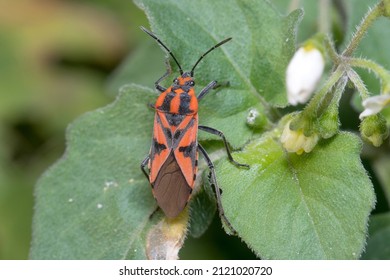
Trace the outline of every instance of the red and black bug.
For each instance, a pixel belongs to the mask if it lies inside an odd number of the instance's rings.
[[[175,79],[170,87],[165,88],[159,83],[172,73],[168,62],[166,73],[155,82],[156,89],[161,92],[154,106],[155,113],[152,144],[149,155],[141,162],[141,169],[152,185],[152,191],[158,205],[163,211],[167,217],[173,218],[180,214],[185,207],[191,196],[196,177],[198,164],[198,151],[201,152],[208,164],[210,171],[212,183],[215,189],[220,216],[234,233],[234,230],[224,214],[218,185],[213,164],[204,148],[197,142],[197,135],[198,129],[217,135],[223,140],[229,160],[237,166],[243,166],[248,167],[248,165],[237,163],[233,158],[230,152],[229,146],[222,132],[210,127],[198,125],[198,102],[211,90],[219,86],[217,81],[212,81],[196,96],[194,88],[195,83],[193,78],[195,68],[204,57],[214,49],[231,40],[229,37],[217,44],[201,55],[189,72],[184,72],[173,54],[156,35],[143,27],[140,28],[157,41],[171,56],[179,68],[180,76]],[[144,170],[148,164],[149,174]]]

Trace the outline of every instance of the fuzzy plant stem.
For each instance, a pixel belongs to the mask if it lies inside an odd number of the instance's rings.
[[[382,94],[389,93],[390,89],[390,72],[382,66],[371,60],[358,58],[350,58],[348,61],[350,66],[355,67],[357,67],[367,69],[374,72],[381,81],[381,90]]]
[[[371,25],[376,19],[384,14],[385,7],[383,2],[381,1],[375,6],[371,9],[368,12],[361,22],[348,45],[342,54],[342,56],[351,56],[358,46],[361,40],[364,36],[368,29]]]

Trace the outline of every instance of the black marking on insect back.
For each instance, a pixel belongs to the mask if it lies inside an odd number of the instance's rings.
[[[174,140],[178,140],[181,136],[183,131],[179,129],[177,130],[176,131],[174,135]]]
[[[169,147],[173,149],[178,149],[178,147],[180,143],[181,140],[187,132],[187,131],[193,127],[196,120],[193,117],[190,122],[188,124],[184,129],[177,129],[174,134],[173,137],[172,145]],[[196,152],[195,150],[194,148],[194,152]]]
[[[195,163],[196,168],[198,165],[198,160],[196,158]]]
[[[163,125],[159,114],[156,114],[156,120],[158,124],[161,128],[163,131],[168,144],[168,148],[170,148],[170,142],[172,139],[172,133],[170,127],[166,127]]]
[[[184,115],[191,114],[195,111],[189,109],[191,98],[191,96],[187,93],[189,92],[185,92],[180,95],[180,99],[179,114]]]
[[[176,93],[172,91],[168,93],[165,98],[162,105],[157,108],[160,110],[166,112],[170,111],[170,105],[172,100],[176,95]]]
[[[196,147],[196,143],[192,142],[189,146],[183,146],[179,147],[179,152],[182,152],[185,158],[186,157],[190,157],[192,156],[194,152]]]
[[[185,117],[185,115],[181,114],[174,114],[166,113],[165,115],[167,120],[169,124],[169,125],[174,126],[179,126],[179,125],[183,120]],[[180,111],[180,108],[179,109]]]
[[[161,152],[162,151],[168,148],[166,146],[165,144],[158,143],[156,138],[153,138],[154,151],[159,155]]]
[[[193,179],[194,182],[196,179],[196,174],[194,174]]]
[[[165,135],[167,138],[167,140],[172,140],[172,136],[171,129],[169,128],[164,128]]]

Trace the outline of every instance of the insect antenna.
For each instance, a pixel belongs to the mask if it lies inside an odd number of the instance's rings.
[[[141,30],[143,31],[156,40],[169,54],[173,59],[179,68],[180,73],[182,76],[183,72],[183,71],[178,61],[173,54],[169,48],[154,34],[150,31],[145,28],[146,27],[140,26]]]
[[[198,60],[192,68],[190,73],[191,75],[191,77],[193,77],[194,71],[196,67],[203,58],[209,53],[220,46],[229,41],[233,38],[230,37],[226,39],[225,39],[214,46],[204,53]]]

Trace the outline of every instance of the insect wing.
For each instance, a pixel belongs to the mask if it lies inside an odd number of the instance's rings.
[[[149,178],[152,185],[153,185],[160,170],[164,163],[167,159],[169,155],[170,151],[170,142],[171,141],[167,141],[167,135],[165,135],[171,133],[164,127],[161,121],[160,113],[156,112],[154,122],[153,134],[153,138],[150,153],[150,162],[149,160],[150,166],[149,165],[150,173]],[[168,139],[169,140],[169,134]]]
[[[150,179],[153,186],[153,193],[159,206],[168,217],[176,217],[185,207],[190,197],[196,176],[197,163],[197,132],[198,122],[197,115],[186,116],[178,126],[171,132],[172,126],[168,125],[169,121],[166,114],[157,111],[155,119],[154,138],[151,153],[151,166]],[[165,142],[167,149],[162,149]]]
[[[178,143],[176,149],[174,149],[174,154],[180,168],[189,186],[193,188],[196,177],[197,169],[197,163],[198,157],[197,146],[198,116],[197,114],[190,116],[186,117],[191,119],[182,130],[184,134],[178,139]]]
[[[153,194],[156,199],[159,206],[164,212],[166,216],[173,218],[180,214],[183,210],[187,203],[191,193],[192,189],[188,184],[176,159],[175,158],[173,151],[169,155],[167,159],[162,166],[159,173],[156,178],[154,183]]]

